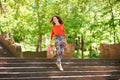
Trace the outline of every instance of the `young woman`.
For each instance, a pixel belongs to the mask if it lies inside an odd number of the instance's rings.
[[[53,25],[52,28],[50,39],[51,40],[50,43],[50,45],[54,36],[55,41],[55,45],[57,52],[57,59],[56,64],[58,68],[62,71],[63,71],[62,64],[61,66],[62,53],[64,53],[64,49],[66,42],[66,38],[65,40],[66,36],[65,34],[64,25],[62,19],[58,16],[53,16],[50,21]]]

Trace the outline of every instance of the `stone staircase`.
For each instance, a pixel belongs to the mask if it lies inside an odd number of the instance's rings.
[[[59,71],[55,64],[56,59],[52,59],[38,58],[25,58],[7,57],[0,57],[0,80],[120,80],[120,59],[64,59],[62,60],[63,64],[64,71]]]

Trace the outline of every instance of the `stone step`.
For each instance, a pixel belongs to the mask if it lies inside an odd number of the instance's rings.
[[[57,67],[56,66],[54,67],[0,67],[0,72],[38,72],[51,71],[59,71]],[[120,67],[118,66],[80,66],[76,67],[64,67],[64,71],[103,71],[116,70],[120,70]]]
[[[0,59],[0,67],[4,66],[5,67],[14,67],[12,66],[17,67],[19,67],[24,66],[22,67],[26,66],[28,67],[31,66],[54,66],[55,64],[56,59],[37,59],[33,60],[32,58],[32,60],[28,59],[6,59],[8,60],[4,59]],[[109,60],[108,60],[104,59],[106,60],[102,59],[100,60],[96,59],[92,60],[88,59],[63,59],[62,61],[63,67],[65,64],[66,68],[68,65],[68,67],[77,66],[95,66],[93,65],[100,66],[104,66],[102,65],[107,66],[119,66],[120,64],[120,60],[114,60],[116,59],[112,60],[111,59]]]
[[[56,66],[55,62],[27,62],[23,63],[0,63],[0,67],[52,67],[50,66],[55,67]],[[78,62],[80,63],[75,62],[71,63],[73,62],[64,62],[62,63],[63,67],[71,67],[84,66],[120,66],[120,63],[92,63]]]
[[[119,80],[120,78],[120,60],[118,59],[62,59],[62,63],[64,70],[65,71],[59,71],[55,63],[56,61],[56,59],[52,59],[38,58],[25,58],[7,57],[0,57],[0,80],[112,80]]]
[[[103,60],[99,61],[95,60],[96,61],[83,60],[76,61],[78,60],[74,61],[74,60],[67,61],[64,59],[61,61],[64,63],[85,63],[89,64],[92,63],[90,64],[94,63],[95,64],[100,63],[98,64],[103,63],[101,64],[107,63],[111,64],[112,63],[120,63],[118,60],[114,61],[116,60],[112,61],[112,60],[107,61]],[[29,61],[23,60],[25,61],[21,60],[0,60],[0,62],[5,63],[38,63],[49,62],[47,63],[51,62],[55,62],[57,60],[52,60],[54,59],[47,61],[43,60],[39,61],[35,60],[37,61],[31,61],[33,60]]]
[[[52,62],[56,61],[56,59],[52,59],[38,58],[23,58],[9,57],[0,57],[0,61],[13,62],[30,62],[28,61],[33,62]],[[112,62],[110,61],[115,62],[116,62],[120,63],[120,59],[74,59],[76,58],[71,59],[67,59],[63,58],[62,61],[65,62],[101,62],[103,63],[108,62]]]
[[[43,77],[45,76],[41,77],[31,77],[33,76],[29,77],[22,77],[16,78],[12,77],[8,78],[0,78],[0,80],[119,80],[120,78],[120,76],[114,75],[103,75],[105,76],[101,75],[84,75],[86,76],[81,75],[78,75],[74,76],[47,76]]]
[[[112,70],[108,71],[110,70],[106,71],[52,71],[38,72],[0,72],[0,73],[1,78],[8,78],[12,77],[16,78],[23,77],[32,77],[30,76],[34,77],[38,77],[42,76],[40,77],[45,76],[43,77],[52,76],[64,76],[62,75],[66,76],[70,76],[81,75],[85,76],[83,75],[115,75],[120,76],[120,71],[116,70],[114,71]]]

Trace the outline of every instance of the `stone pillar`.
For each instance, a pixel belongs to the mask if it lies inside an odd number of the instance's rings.
[[[65,48],[65,52],[63,54],[63,58],[74,58],[75,46],[75,44],[71,43],[67,43],[69,44],[66,44]]]
[[[100,58],[105,58],[116,59],[120,59],[120,44],[100,44]]]

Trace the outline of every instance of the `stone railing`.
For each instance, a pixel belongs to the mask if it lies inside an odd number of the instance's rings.
[[[0,45],[1,43],[3,47],[8,50],[8,52],[17,57],[22,57],[21,46],[16,44],[15,43],[13,39],[10,39],[8,35],[6,34],[1,34],[0,37]]]

